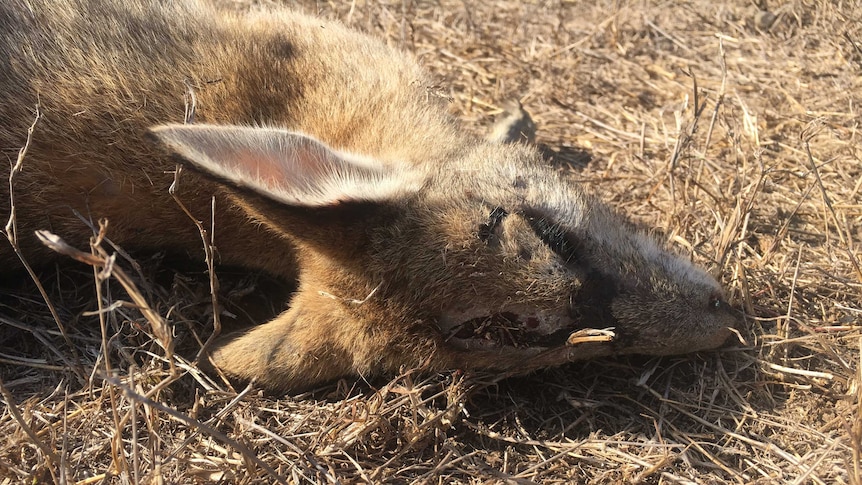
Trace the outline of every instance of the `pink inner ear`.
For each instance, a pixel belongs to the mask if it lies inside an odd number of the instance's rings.
[[[245,173],[256,178],[259,183],[264,186],[271,189],[273,188],[284,187],[286,179],[291,175],[285,170],[290,162],[278,160],[273,160],[268,154],[252,150],[242,150],[236,154],[236,160],[239,162],[234,164],[233,171],[240,173]]]
[[[317,144],[306,139],[300,139],[281,144],[278,149],[263,151],[256,149],[238,149],[230,156],[222,158],[228,160],[235,159],[229,166],[241,178],[247,178],[254,183],[269,190],[278,190],[289,192],[300,188],[323,187],[332,182],[328,177],[338,179],[337,174],[360,176],[367,170],[362,167],[354,167]]]
[[[154,128],[154,133],[173,151],[201,169],[233,183],[256,191],[266,197],[292,205],[321,206],[352,200],[375,201],[387,200],[414,192],[422,186],[423,176],[418,172],[394,169],[374,160],[330,149],[325,144],[308,136],[283,130],[229,126],[207,126],[166,125]]]

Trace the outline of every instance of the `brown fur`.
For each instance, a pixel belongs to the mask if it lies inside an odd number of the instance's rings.
[[[13,0],[0,5],[0,148],[13,161],[38,107],[43,116],[14,188],[20,243],[29,261],[39,265],[54,257],[32,237],[36,229],[50,229],[74,245],[84,246],[91,233],[76,216],[110,219],[109,238],[131,251],[169,249],[200,259],[202,252],[198,231],[167,193],[177,155],[194,170],[183,177],[180,196],[198,218],[208,220],[211,196],[216,195],[215,238],[219,262],[262,270],[299,282],[288,312],[244,334],[224,341],[211,357],[229,375],[279,389],[296,389],[345,375],[391,372],[402,366],[523,370],[601,355],[633,353],[666,354],[713,348],[723,343],[735,321],[713,278],[667,252],[547,167],[535,149],[524,145],[503,145],[467,137],[446,114],[422,70],[407,56],[338,24],[276,9],[237,16],[194,1],[175,2],[108,0]],[[566,344],[568,335],[581,328],[614,328],[612,341]],[[190,94],[194,93],[194,126],[183,126]],[[14,265],[14,255],[0,248],[0,266]],[[9,200],[8,188],[2,189],[0,200]]]

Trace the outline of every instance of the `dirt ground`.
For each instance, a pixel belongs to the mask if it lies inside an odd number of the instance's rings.
[[[858,131],[862,116],[862,5],[857,1],[718,2],[695,0],[682,2],[442,1],[297,2],[296,9],[336,18],[411,52],[434,75],[466,129],[483,134],[507,100],[519,99],[538,124],[537,138],[553,164],[641,224],[655,228],[674,246],[718,274],[747,322],[737,342],[717,351],[677,357],[601,359],[508,379],[456,372],[428,377],[407,372],[387,382],[342,381],[299,396],[275,397],[213,381],[176,355],[165,356],[144,313],[112,302],[131,299],[114,279],[95,284],[92,272],[78,265],[60,266],[42,280],[74,346],[66,346],[48,307],[30,283],[0,298],[0,483],[72,483],[735,483],[862,484],[862,419],[860,375],[862,352],[862,150]],[[179,348],[196,346],[213,324],[208,279],[199,268],[182,269],[157,257],[127,271],[152,310],[174,324]],[[263,314],[280,311],[277,294],[290,291],[255,275],[224,271],[221,296],[227,311],[242,316],[256,308]],[[103,367],[99,314],[107,324],[115,375],[106,381],[92,370]],[[97,305],[97,286],[107,304]]]

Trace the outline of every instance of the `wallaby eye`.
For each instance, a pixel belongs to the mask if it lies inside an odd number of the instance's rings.
[[[490,213],[489,218],[487,223],[483,223],[479,225],[478,234],[479,239],[484,242],[487,242],[495,232],[502,221],[508,214],[506,210],[498,206],[493,209]]]

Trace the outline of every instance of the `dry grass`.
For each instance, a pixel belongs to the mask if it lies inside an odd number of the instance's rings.
[[[193,355],[208,335],[213,320],[209,278],[197,268],[179,273],[169,261],[143,260],[139,271],[119,256],[132,285],[125,291],[115,277],[73,266],[59,268],[41,277],[78,356],[68,346],[38,292],[27,283],[0,298],[0,390],[6,404],[0,417],[0,483],[173,483],[372,482],[419,483],[862,483],[862,418],[860,376],[862,349],[862,165],[858,130],[862,100],[862,7],[855,1],[792,0],[774,8],[772,24],[749,2],[612,3],[439,2],[304,3],[298,8],[343,20],[415,53],[451,97],[453,113],[481,134],[505,99],[520,98],[539,124],[538,138],[561,168],[640,222],[661,229],[671,242],[717,270],[748,318],[742,344],[714,352],[682,357],[595,360],[507,380],[455,373],[427,378],[407,373],[388,382],[343,381],[301,396],[275,398],[210,380],[177,354]],[[254,320],[280,309],[271,281],[223,271],[220,298],[223,321],[245,315]],[[173,325],[173,339],[158,330],[165,320]],[[147,309],[126,302],[145,300]]]

